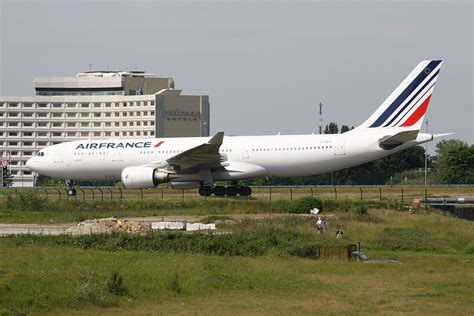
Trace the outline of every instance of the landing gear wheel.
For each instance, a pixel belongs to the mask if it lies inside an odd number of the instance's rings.
[[[230,187],[226,187],[226,195],[229,196],[236,196],[238,193],[239,192],[238,187],[234,186],[228,186]]]
[[[76,189],[72,188],[67,190],[67,195],[70,196],[76,196]]]
[[[213,192],[211,191],[213,191],[211,186],[203,186],[199,188],[199,194],[202,196],[211,196]]]
[[[213,194],[216,196],[222,197],[223,196],[226,194],[226,190],[224,186],[215,186],[213,189]]]
[[[250,196],[252,192],[251,188],[247,186],[243,186],[239,188],[239,195],[244,196]]]

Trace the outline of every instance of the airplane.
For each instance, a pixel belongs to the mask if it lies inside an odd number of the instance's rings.
[[[240,136],[224,136],[224,131],[208,137],[84,140],[71,141],[44,148],[26,162],[28,168],[46,176],[65,179],[68,187],[67,194],[72,197],[76,194],[75,181],[122,181],[125,189],[153,188],[162,183],[170,183],[173,189],[187,189],[198,188],[201,196],[251,196],[251,187],[239,185],[239,181],[257,178],[310,176],[339,170],[368,162],[449,134],[434,135],[419,132],[442,65],[442,60],[427,60],[419,63],[367,120],[357,127],[343,134],[304,135]],[[213,185],[217,181],[231,181],[230,186]]]

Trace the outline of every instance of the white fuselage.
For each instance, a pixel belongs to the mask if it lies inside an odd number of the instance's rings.
[[[242,172],[231,178],[220,172],[214,173],[213,180],[242,180],[257,177],[289,177],[314,175],[333,171],[361,164],[393,153],[417,144],[419,141],[408,142],[392,150],[384,150],[378,146],[378,140],[383,136],[376,132],[364,131],[356,132],[355,130],[344,134],[324,135],[233,136],[225,137],[219,151],[223,155],[227,155],[225,160],[238,166],[258,166],[263,172]],[[178,154],[208,141],[209,137],[191,137],[187,138],[116,139],[102,140],[83,140],[59,144],[43,149],[43,155],[31,158],[27,163],[30,168],[46,176],[79,181],[120,181],[123,169],[127,167],[145,165],[149,163],[164,161]],[[199,181],[199,174],[190,170],[188,174],[174,180],[176,181]]]

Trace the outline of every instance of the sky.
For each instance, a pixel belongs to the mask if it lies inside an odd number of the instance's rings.
[[[137,69],[164,76],[172,76],[184,94],[210,95],[211,108],[211,132],[224,131],[229,135],[304,134],[318,131],[317,104],[323,102],[323,121],[355,126],[365,121],[422,59],[443,59],[444,63],[427,114],[429,133],[455,132],[455,138],[474,144],[473,63],[473,3],[469,1],[176,1],[44,1],[0,0],[0,96],[27,96],[33,94],[32,77],[49,76],[73,76],[78,72],[94,69],[124,70]]]

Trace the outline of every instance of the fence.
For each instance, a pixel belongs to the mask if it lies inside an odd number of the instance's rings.
[[[404,204],[411,204],[414,198],[420,198],[432,196],[459,195],[474,195],[474,186],[431,186],[426,188],[422,186],[254,186],[251,198],[270,201],[284,199],[291,200],[307,196],[329,199],[346,199],[377,200],[381,202],[385,199],[395,200]],[[127,190],[119,187],[77,187],[77,195],[73,197],[68,197],[64,188],[48,187],[38,188],[16,188],[4,189],[0,191],[16,194],[22,190],[33,190],[46,198],[60,200],[93,201],[126,201],[133,200],[137,201],[158,200],[174,200],[207,199],[221,199],[225,198],[238,199],[248,199],[248,197],[203,197],[199,195],[197,190],[175,190],[165,187],[150,189]],[[0,194],[0,199],[5,195]]]

